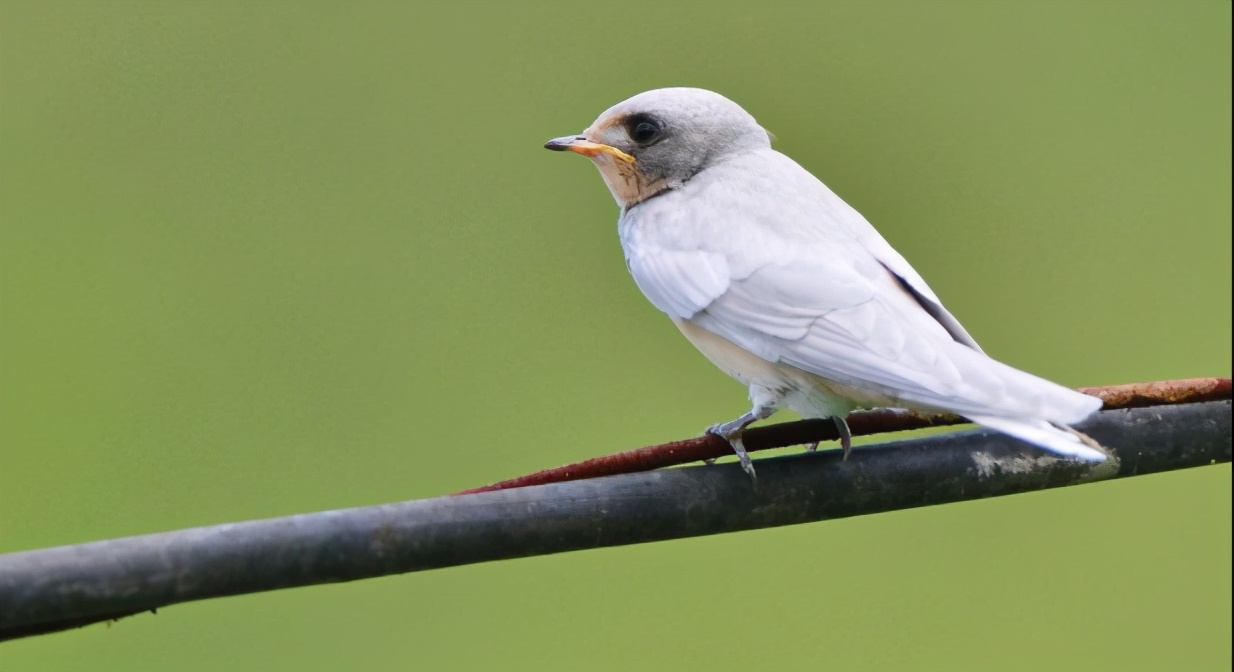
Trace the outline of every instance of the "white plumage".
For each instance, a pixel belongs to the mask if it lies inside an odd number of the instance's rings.
[[[641,94],[607,111],[577,141],[620,150],[592,155],[622,208],[618,229],[630,272],[641,291],[718,367],[749,386],[754,409],[744,424],[785,406],[807,417],[843,417],[855,408],[894,407],[948,411],[1060,454],[1098,461],[1106,456],[1068,426],[1100,409],[1102,401],[1015,369],[986,356],[925,282],[861,215],[795,162],[771,148],[767,135],[748,114],[720,95],[696,89],[664,89]],[[633,140],[632,118],[659,128],[659,137],[646,147]],[[740,427],[729,425],[726,434],[741,454]]]

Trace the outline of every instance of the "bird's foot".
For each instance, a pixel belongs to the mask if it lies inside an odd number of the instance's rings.
[[[851,432],[844,418],[840,416],[833,416],[832,419],[836,426],[843,451],[843,461],[847,460],[851,452],[852,446],[852,437]]]
[[[761,404],[756,402],[755,407],[750,411],[731,421],[714,425],[707,429],[706,433],[715,434],[726,440],[736,453],[742,468],[750,477],[753,482],[757,485],[755,469],[742,441],[744,430],[749,424],[769,417],[775,410],[774,404]]]
[[[736,453],[742,468],[750,477],[752,481],[756,481],[757,477],[751,459],[742,442],[742,436],[745,427],[753,421],[748,414],[729,422],[713,425],[706,430],[707,433],[714,434],[726,440]]]

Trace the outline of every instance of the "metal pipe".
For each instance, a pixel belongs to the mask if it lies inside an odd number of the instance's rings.
[[[760,459],[757,486],[734,464],[696,466],[229,524],[0,555],[0,640],[58,631],[193,600],[360,579],[495,560],[787,525],[1004,495],[1225,462],[1231,460],[1231,404],[1229,400],[1101,412],[1079,428],[1115,452],[1111,460],[1095,465],[1060,459],[1002,435],[978,429],[859,448],[847,462],[835,451]]]

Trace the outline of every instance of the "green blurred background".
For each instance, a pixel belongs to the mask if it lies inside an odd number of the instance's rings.
[[[605,107],[642,90],[674,84],[714,88],[741,103],[778,137],[777,144],[864,213],[927,279],[992,355],[1071,386],[1230,373],[1231,361],[1231,11],[1229,2],[674,4],[116,3],[5,2],[0,7],[0,544],[3,552],[229,521],[434,496],[559,463],[689,435],[745,410],[745,392],[699,357],[628,279],[615,233],[616,208],[588,162],[541,150],[544,139],[582,129]],[[1225,466],[1057,491],[773,530],[520,560],[178,606],[120,623],[0,646],[4,670],[435,669],[1229,669],[1231,619],[1231,470]]]

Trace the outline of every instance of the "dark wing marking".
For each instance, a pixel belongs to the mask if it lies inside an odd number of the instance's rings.
[[[955,341],[984,354],[981,348],[958,321],[939,303],[935,302],[918,291],[906,280],[884,263],[879,262],[896,280],[903,289],[934,319],[950,334]]]

